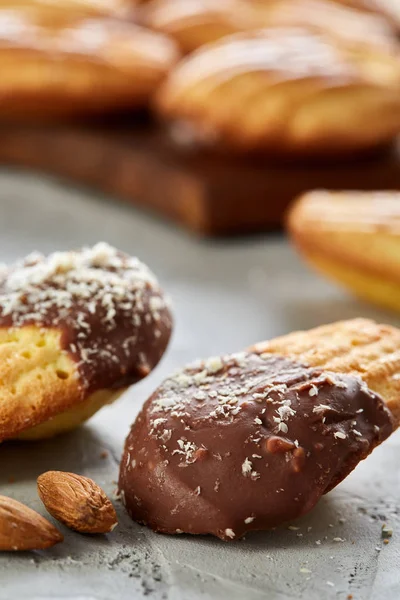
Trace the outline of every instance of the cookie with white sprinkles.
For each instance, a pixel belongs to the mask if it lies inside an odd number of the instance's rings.
[[[35,252],[14,265],[0,267],[0,441],[18,436],[33,438],[51,435],[72,428],[90,416],[103,405],[111,402],[127,387],[145,377],[160,360],[168,344],[172,326],[171,314],[162,291],[150,270],[136,258],[130,257],[103,242],[93,247],[75,251],[54,253],[46,257]]]
[[[398,384],[394,374],[400,371],[400,333],[397,329],[377,325],[368,321],[357,320],[333,325],[326,335],[318,329],[302,334],[309,347],[309,362],[302,360],[300,349],[293,357],[284,353],[285,341],[272,340],[242,353],[213,358],[190,365],[166,380],[147,401],[132,428],[126,442],[121,464],[119,487],[123,502],[133,519],[163,533],[211,534],[228,541],[239,539],[248,531],[268,529],[307,513],[324,494],[336,485],[381,442],[389,436],[398,422],[387,405],[390,389],[400,398],[395,388]],[[384,352],[388,352],[386,390],[382,385],[382,373],[366,383],[361,369],[357,369],[357,360],[363,366],[366,379],[379,364],[375,353],[378,340],[382,348],[381,361],[386,362]],[[328,346],[337,350],[338,361],[328,369],[322,362],[314,364]],[[293,347],[288,336],[286,348]]]

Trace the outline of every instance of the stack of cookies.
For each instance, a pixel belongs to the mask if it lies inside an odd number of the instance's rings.
[[[400,31],[400,16],[390,2],[311,0],[224,0],[218,3],[207,0],[154,0],[140,4],[131,0],[84,1],[80,0],[42,0],[10,2],[0,2],[0,57],[3,67],[0,89],[0,119],[21,121],[65,119],[147,107],[171,129],[184,128],[194,144],[233,153],[258,153],[276,156],[353,155],[387,144],[400,132],[400,60],[396,29]]]
[[[183,52],[190,54],[174,68],[156,96],[155,108],[166,121],[185,126],[197,143],[230,151],[266,153],[270,155],[309,156],[355,154],[387,143],[399,133],[399,88],[400,76],[399,47],[392,21],[381,14],[358,10],[323,0],[229,0],[217,6],[207,0],[187,3],[183,0],[154,0],[142,10],[144,24],[175,37]]]
[[[0,0],[0,60],[3,68],[0,86],[1,161],[42,169],[86,183],[156,211],[200,233],[219,234],[271,228],[281,225],[283,212],[296,195],[316,187],[363,189],[399,187],[400,79],[400,15],[395,3],[384,0],[148,0]]]

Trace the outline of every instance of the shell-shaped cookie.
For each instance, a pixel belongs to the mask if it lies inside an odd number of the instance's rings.
[[[329,35],[324,35],[301,28],[271,28],[230,36],[197,51],[179,64],[162,87],[157,98],[158,109],[165,118],[186,123],[193,133],[194,138],[206,144],[217,144],[244,151],[255,150],[278,154],[341,154],[364,150],[389,141],[400,131],[400,64],[396,48],[388,50],[375,45],[371,51],[364,51],[363,46],[340,44]]]
[[[75,115],[84,115],[117,109],[143,106],[148,100],[177,59],[177,51],[174,42],[161,35],[122,21],[102,19],[88,19],[62,23],[45,23],[21,11],[0,11],[0,59],[2,67],[2,75],[0,83],[0,119],[10,118],[23,119],[38,117],[45,119]]]
[[[338,282],[357,295],[384,307],[390,308],[400,312],[400,192],[339,192],[315,191],[302,196],[293,206],[288,217],[288,231],[295,245],[307,261],[321,273]]]
[[[141,21],[150,28],[172,36],[177,42],[184,53],[189,53],[206,44],[215,41],[227,35],[258,27],[257,14],[250,3],[242,0],[220,0],[216,2],[212,0],[154,0],[144,5],[140,12]]]
[[[172,328],[171,315],[163,293],[149,269],[136,258],[121,253],[103,242],[93,247],[71,252],[58,252],[45,257],[36,253],[9,267],[0,267],[0,440],[19,436],[35,438],[53,435],[77,426],[104,405],[114,400],[124,389],[146,376],[156,365],[166,349]]]
[[[365,320],[357,319],[287,336],[258,344],[249,351],[198,361],[171,375],[145,403],[127,438],[121,463],[119,485],[122,500],[132,518],[164,533],[212,534],[228,541],[238,539],[251,530],[262,530],[280,525],[308,512],[324,494],[346,477],[374,448],[388,437],[399,423],[399,402],[400,330]]]
[[[377,14],[370,13],[328,0],[281,0],[266,3],[261,0],[254,0],[253,10],[257,12],[258,22],[264,26],[299,27],[305,27],[318,32],[331,35],[340,42],[362,48],[366,52],[373,52],[376,45],[391,52],[396,43],[394,30],[385,18]]]
[[[135,3],[135,0],[11,0],[0,0],[0,10],[13,8],[14,9],[22,9],[25,11],[39,11],[55,17],[68,16],[84,16],[88,17],[99,16],[123,16],[129,13],[132,7]]]
[[[370,12],[384,16],[388,21],[400,31],[400,3],[396,0],[334,0],[337,2],[346,6]]]

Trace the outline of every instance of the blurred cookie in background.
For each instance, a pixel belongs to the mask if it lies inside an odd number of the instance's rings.
[[[392,23],[400,33],[400,3],[396,0],[334,0],[337,2],[350,7],[375,13],[382,15]]]
[[[346,41],[387,44],[389,38],[395,35],[394,30],[384,18],[372,13],[353,9],[329,0],[222,0],[217,4],[212,0],[152,0],[138,10],[138,18],[141,23],[150,28],[172,36],[177,42],[184,53],[189,53],[204,45],[231,34],[268,26],[300,26],[327,33]]]
[[[380,45],[387,48],[392,47],[395,42],[395,30],[383,16],[359,10],[337,3],[333,0],[282,0],[267,2],[260,0],[253,0],[253,4],[258,14],[258,22],[266,26],[297,26],[306,27],[318,32],[329,34],[346,43],[362,44],[367,51],[370,46]]]
[[[38,11],[47,13],[48,17],[58,18],[70,15],[90,17],[97,16],[123,16],[128,13],[137,2],[134,0],[0,0],[0,9],[20,9],[28,11]]]
[[[184,53],[189,53],[206,44],[217,40],[230,34],[258,27],[257,14],[250,2],[243,0],[221,0],[217,3],[213,0],[152,0],[144,5],[138,12],[140,22],[152,29],[160,31],[173,37],[177,42]]]
[[[98,18],[78,20],[73,19],[63,23],[45,23],[41,17],[36,18],[22,10],[16,11],[0,10],[0,59],[2,66],[2,76],[0,84],[0,120],[45,120],[75,116],[86,116],[119,109],[134,109],[145,104],[178,58],[178,51],[173,41],[160,34],[146,30],[128,22]]]
[[[400,192],[346,192],[314,191],[300,197],[294,204],[288,215],[287,224],[289,234],[296,247],[309,264],[323,275],[339,283],[358,296],[386,308],[400,311]]]
[[[368,45],[365,41],[347,43],[328,34],[317,33],[305,28],[281,28],[277,27],[232,35],[200,49],[178,64],[158,93],[156,103],[160,115],[167,121],[184,125],[198,143],[213,148],[221,147],[242,152],[256,151],[275,156],[349,156],[390,142],[400,131],[400,65],[397,47],[388,43],[387,47],[377,44]]]

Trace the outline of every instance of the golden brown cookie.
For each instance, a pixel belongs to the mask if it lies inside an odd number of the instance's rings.
[[[334,0],[343,5],[381,15],[383,16],[400,31],[400,6],[397,0]]]
[[[114,110],[144,106],[178,57],[174,42],[159,34],[155,33],[126,22],[103,19],[93,19],[51,24],[42,22],[42,17],[36,18],[22,11],[0,11],[0,59],[2,66],[2,75],[0,83],[0,119],[48,119],[78,115],[89,115]]]
[[[104,405],[111,402],[126,388],[146,376],[155,366],[163,355],[169,340],[172,325],[170,312],[156,280],[145,265],[101,242],[94,247],[76,251],[55,253],[45,257],[36,253],[9,267],[4,267],[0,273],[0,441],[18,436],[33,438],[48,436],[75,427]]]
[[[353,9],[330,0],[271,0],[267,2],[260,0],[224,0],[217,4],[211,0],[151,0],[139,12],[142,23],[150,28],[172,36],[177,42],[185,54],[189,53],[200,47],[230,34],[252,30],[262,27],[280,26],[285,27],[304,27],[324,33],[331,34],[334,38],[356,46],[361,44],[367,53],[377,44],[390,51],[394,43],[394,30],[384,18],[375,14]]]
[[[258,17],[258,22],[265,26],[298,27],[305,27],[320,33],[329,34],[340,43],[352,45],[356,51],[369,53],[372,61],[376,46],[391,52],[396,43],[394,30],[385,19],[377,14],[369,13],[329,0],[282,0],[265,2],[254,0],[253,7]]]
[[[130,11],[136,0],[0,0],[0,9],[21,9],[25,11],[37,11],[46,13],[48,17],[52,17],[58,19],[65,17],[79,16],[84,17],[105,16],[122,17]]]
[[[189,53],[202,46],[230,34],[258,27],[257,14],[250,2],[243,0],[220,0],[216,2],[212,0],[153,0],[144,5],[140,12],[141,21],[150,28],[172,36],[177,42],[184,53]]]
[[[212,534],[228,541],[238,539],[249,531],[267,529],[293,519],[311,510],[323,494],[329,491],[343,479],[380,443],[388,437],[400,421],[400,330],[358,318],[258,344],[245,352],[195,362],[168,378],[148,400],[133,426],[126,442],[121,464],[119,486],[123,502],[132,518],[164,533]]]
[[[343,285],[358,296],[382,306],[400,312],[400,192],[331,192],[322,190],[311,192],[302,196],[295,202],[288,215],[288,232],[297,249],[307,261],[321,273]]]
[[[397,0],[327,0],[333,2],[339,6],[356,10],[360,12],[373,14],[383,18],[390,24],[396,28],[400,29],[400,6]],[[268,13],[270,9],[275,10],[275,7],[279,7],[279,4],[285,4],[287,0],[246,0],[254,7]],[[326,22],[328,29],[330,26],[329,20],[330,14],[328,11]],[[326,0],[317,0],[324,4]],[[357,29],[359,25],[355,24],[355,28]]]
[[[364,41],[359,45],[340,43],[332,37],[301,28],[286,29],[271,28],[227,37],[199,50],[177,65],[158,94],[157,103],[160,114],[165,118],[185,125],[199,142],[211,146],[220,146],[241,151],[258,151],[272,154],[309,155],[346,155],[375,147],[390,141],[400,130],[400,63],[396,46],[387,50],[377,45],[367,52]]]

